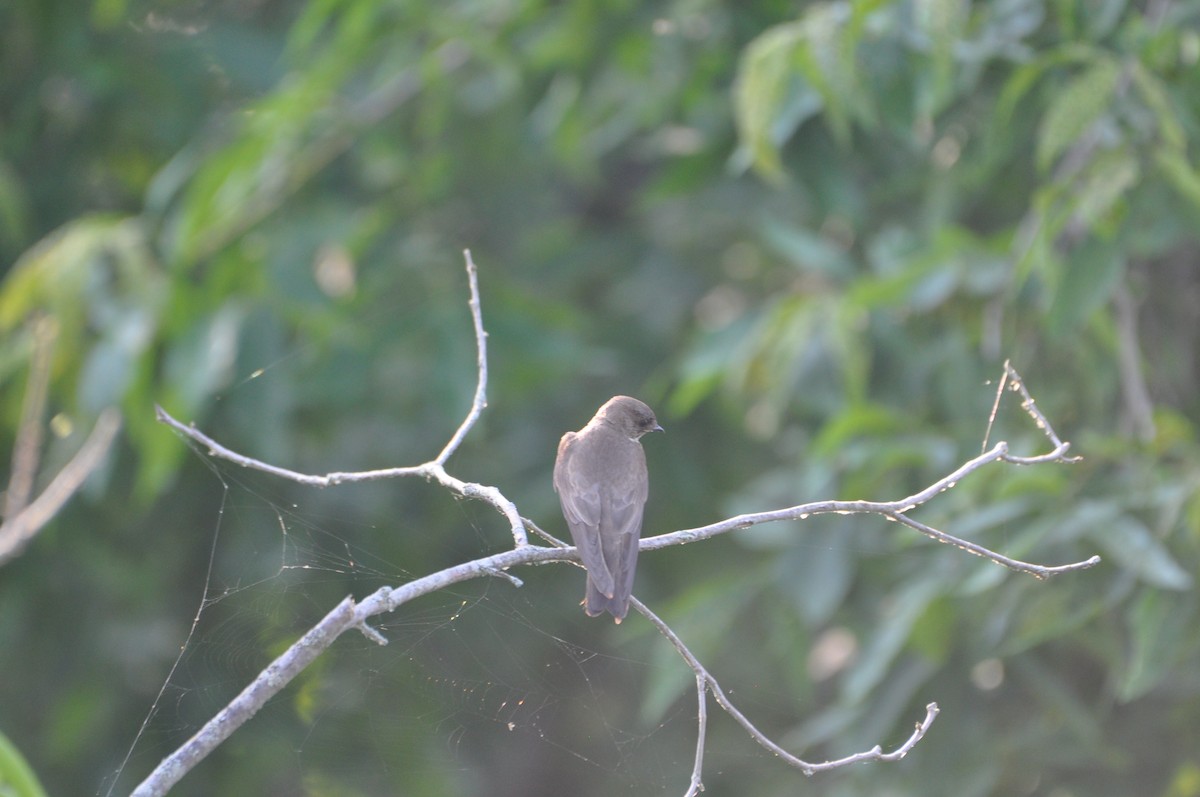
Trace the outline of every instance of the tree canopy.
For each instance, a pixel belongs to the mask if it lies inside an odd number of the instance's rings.
[[[459,478],[500,487],[537,524],[565,536],[550,478],[557,439],[617,393],[651,404],[668,434],[645,442],[651,483],[646,535],[817,499],[900,499],[1003,438],[1018,454],[1044,453],[1046,440],[1010,395],[988,425],[1004,361],[1010,359],[1080,464],[987,469],[920,508],[920,520],[1013,556],[1051,564],[1102,554],[1102,566],[1038,582],[871,516],[805,518],[642,555],[635,588],[778,741],[816,760],[903,741],[931,699],[943,709],[928,736],[900,763],[862,765],[805,780],[713,711],[705,785],[714,793],[1200,795],[1200,616],[1195,575],[1200,564],[1200,6],[1192,2],[1095,0],[741,2],[294,0],[228,4],[19,0],[0,9],[0,442],[14,452],[38,351],[48,351],[45,439],[35,494],[65,465],[107,407],[119,409],[124,426],[104,467],[0,575],[0,728],[51,794],[124,793],[338,600],[512,545],[503,517],[429,483],[392,482],[312,490],[215,462],[155,420],[156,403],[238,452],[311,474],[420,463],[443,447],[471,404],[477,366],[461,251],[474,253],[490,350],[489,406],[451,463]],[[478,583],[405,608],[381,626],[391,645],[342,644],[179,784],[178,794],[673,794],[685,791],[696,711],[690,673],[647,623],[589,621],[576,606],[584,575],[559,565],[521,571],[525,585]]]

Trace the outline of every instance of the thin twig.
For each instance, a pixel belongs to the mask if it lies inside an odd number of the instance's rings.
[[[1004,368],[1010,384],[1009,389],[1020,394],[1022,398],[1021,408],[1026,411],[1055,447],[1054,451],[1040,457],[1021,458],[1017,457],[1005,457],[1006,461],[1016,464],[1034,464],[1039,462],[1056,460],[1068,463],[1075,463],[1081,461],[1082,457],[1065,457],[1069,444],[1061,440],[1047,419],[1037,407],[1036,403],[1027,389],[1022,378],[1012,366],[1010,361],[1006,360]]]
[[[699,660],[669,625],[637,598],[631,596],[630,600],[632,607],[648,619],[655,627],[672,645],[695,674],[698,698],[698,720],[697,743],[692,774],[685,797],[693,797],[704,789],[702,781],[702,769],[707,729],[707,707],[706,694],[714,685],[719,689],[719,685]],[[758,732],[755,728],[751,736]],[[767,738],[759,734],[762,739]]]
[[[894,761],[904,757],[922,738],[940,711],[935,702],[926,706],[926,716],[906,742],[893,752],[885,754],[879,745],[865,751],[834,760],[816,763],[806,761],[785,750],[761,731],[739,710],[731,702],[716,679],[687,647],[669,625],[636,598],[631,598],[631,605],[648,619],[675,648],[696,675],[699,691],[710,690],[719,705],[744,728],[755,741],[791,766],[800,770],[807,775],[869,760]],[[699,767],[702,761],[702,750],[698,749],[690,790],[686,793],[689,797],[704,789],[699,780]],[[702,747],[705,727],[702,722],[699,735]],[[704,711],[704,701],[701,697],[702,716]]]
[[[488,335],[483,325],[476,267],[469,249],[464,251],[469,284],[469,306],[471,310],[477,347],[477,383],[471,406],[467,416],[443,449],[433,461],[443,466],[455,451],[476,422],[487,405],[486,395],[488,374],[487,353],[486,343]]]
[[[966,463],[919,492],[899,500],[884,502],[857,500],[844,501],[838,500],[816,501],[780,509],[739,515],[708,525],[645,538],[641,541],[640,550],[656,550],[676,545],[695,542],[735,530],[783,520],[802,520],[817,514],[877,514],[902,523],[941,542],[948,543],[1018,572],[1026,573],[1041,579],[1053,575],[1090,568],[1102,561],[1098,555],[1082,561],[1056,566],[1048,566],[1016,560],[982,546],[940,531],[907,517],[906,513],[927,502],[940,493],[953,488],[961,479],[988,464],[1001,461],[1017,464],[1032,464],[1055,461],[1071,462],[1076,460],[1065,456],[1067,443],[1049,454],[1033,457],[1018,457],[1008,454],[1007,442],[999,442],[990,450]]]
[[[101,464],[121,425],[121,413],[110,407],[100,414],[93,429],[81,447],[38,497],[14,517],[6,519],[0,526],[0,565],[15,557],[34,536],[55,516],[95,469]]]
[[[418,477],[435,481],[462,496],[481,499],[493,505],[509,522],[515,545],[520,547],[528,544],[527,535],[516,506],[496,487],[463,481],[449,474],[443,466],[477,421],[486,405],[487,368],[486,343],[487,334],[483,326],[475,265],[468,249],[464,252],[471,296],[469,304],[472,312],[477,350],[478,379],[473,402],[465,418],[447,444],[435,458],[420,465],[354,472],[333,472],[322,475],[306,474],[269,464],[230,450],[191,425],[180,422],[156,404],[156,416],[158,420],[205,447],[209,454],[241,466],[261,471],[308,486],[325,487],[348,483],[407,477]]]
[[[981,446],[981,453],[987,450],[987,445],[998,414],[999,408],[1008,377],[1008,370],[1010,363],[1007,359],[1004,364],[1005,369],[998,386],[992,408],[989,414],[984,436]]]
[[[697,741],[693,769],[685,797],[694,797],[704,790],[702,776],[707,728],[707,693],[705,677],[701,674],[696,673],[696,682],[698,706],[697,721],[698,728],[697,735]]]
[[[941,542],[952,544],[1014,570],[1040,578],[1090,568],[1102,561],[1097,555],[1075,563],[1053,566],[1023,562],[903,517],[908,512],[956,485],[961,479],[993,462],[1027,465],[1055,462],[1076,463],[1080,458],[1066,456],[1070,444],[1061,441],[1029,395],[1015,370],[1008,366],[1007,373],[1011,388],[1023,394],[1022,406],[1057,447],[1049,453],[1033,456],[1017,456],[1008,453],[1008,444],[1002,441],[917,493],[895,501],[835,500],[811,502],[780,509],[739,515],[707,525],[641,539],[640,550],[653,550],[699,541],[731,531],[782,520],[802,520],[813,514],[877,514],[899,521]],[[510,522],[519,545],[528,544],[524,525],[516,507],[495,487],[464,482],[450,476],[436,460],[417,466],[348,473],[333,473],[322,476],[304,474],[264,463],[229,450],[192,426],[183,425],[159,406],[158,419],[207,448],[211,455],[304,484],[323,487],[348,482],[415,476],[433,479],[464,496],[481,498],[499,509]]]
[[[1040,580],[1045,580],[1051,576],[1090,568],[1100,563],[1101,559],[1097,554],[1080,562],[1056,566],[1046,566],[1013,559],[972,542],[948,534],[902,514],[889,513],[884,515],[942,543],[949,544],[974,555],[989,559],[1014,571],[1031,575]]]

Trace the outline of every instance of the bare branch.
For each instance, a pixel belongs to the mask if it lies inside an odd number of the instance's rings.
[[[927,704],[926,717],[909,739],[892,753],[884,754],[878,745],[870,750],[832,761],[813,763],[805,761],[786,751],[760,730],[732,704],[715,677],[709,672],[668,624],[635,596],[631,596],[631,606],[648,619],[671,644],[695,674],[697,687],[698,711],[697,743],[692,774],[685,797],[694,797],[704,790],[702,774],[707,728],[707,693],[711,691],[720,706],[744,728],[753,739],[766,749],[807,775],[868,760],[894,761],[900,759],[916,744],[929,728],[939,711],[936,703]],[[544,531],[527,519],[526,523],[536,534],[549,542],[553,547],[565,550],[573,550],[567,544]]]
[[[734,530],[782,520],[803,520],[814,514],[876,514],[905,525],[940,542],[951,544],[965,551],[988,559],[1009,569],[1043,579],[1053,575],[1087,569],[1100,563],[1100,556],[1064,565],[1050,566],[1016,560],[977,544],[941,531],[908,517],[906,513],[928,502],[939,494],[953,488],[966,476],[994,462],[1028,465],[1056,462],[1071,464],[1080,461],[1080,457],[1067,456],[1070,444],[1061,440],[1037,406],[1017,371],[1006,361],[1004,374],[998,390],[997,405],[1005,387],[1022,395],[1021,406],[1055,448],[1043,455],[1019,456],[1010,454],[1008,444],[1002,441],[917,493],[898,500],[883,502],[859,500],[847,501],[817,501],[776,510],[743,514],[701,527],[673,532],[643,539],[640,550],[653,550],[702,540]]]
[[[456,565],[396,587],[383,587],[357,603],[349,597],[279,657],[181,748],[162,762],[133,792],[140,797],[161,795],[284,687],[345,630],[357,629],[378,645],[388,640],[367,622],[374,616],[393,611],[413,599],[471,579],[500,576],[519,588],[522,582],[508,572],[510,568],[554,562],[581,563],[577,551],[521,517],[516,507],[496,487],[464,482],[448,474],[443,467],[486,408],[487,360],[475,265],[465,252],[477,346],[478,382],[470,411],[437,457],[421,465],[360,472],[335,472],[322,475],[303,474],[256,460],[229,450],[192,426],[183,424],[158,407],[158,419],[207,450],[210,455],[303,484],[322,487],[349,482],[417,476],[440,483],[460,495],[485,499],[500,511],[511,524],[515,545],[511,550]],[[1012,455],[1003,440],[917,493],[895,501],[818,501],[776,510],[739,515],[709,525],[641,539],[640,550],[654,550],[706,539],[731,531],[778,520],[800,520],[819,513],[874,513],[1011,569],[1041,578],[1095,566],[1099,557],[1065,565],[1049,566],[1019,561],[941,531],[908,517],[907,513],[953,487],[964,477],[995,462],[1023,465],[1079,461],[1067,455],[1069,444],[1061,440],[1037,407],[1011,363],[1006,363],[996,402],[1006,387],[1022,396],[1022,406],[1054,448],[1048,453],[1031,456]],[[762,746],[807,775],[865,761],[897,761],[924,737],[940,710],[934,702],[927,705],[925,717],[905,743],[888,754],[878,747],[842,758],[818,763],[804,761],[785,750],[755,727],[731,702],[719,684],[666,623],[634,597],[633,605],[669,640],[696,675],[698,710],[698,735],[694,765],[687,795],[694,796],[703,790],[702,775],[707,724],[707,693],[711,693],[718,704]],[[552,547],[529,545],[526,527],[545,538]]]
[[[1003,395],[1005,386],[1007,385],[1008,375],[1009,361],[1005,360],[1005,370],[998,385],[995,398],[988,419],[983,441],[981,445],[981,453],[986,452],[989,439],[996,420]]]
[[[806,503],[782,509],[739,515],[708,525],[645,538],[641,541],[640,550],[655,550],[681,544],[695,542],[735,530],[783,520],[803,520],[815,514],[876,514],[901,523],[941,542],[945,542],[1019,572],[1027,573],[1039,578],[1093,567],[1102,560],[1097,555],[1085,560],[1060,566],[1047,566],[1015,560],[979,545],[940,531],[907,517],[906,513],[930,500],[936,495],[952,488],[964,477],[991,463],[1001,461],[1017,464],[1031,464],[1054,461],[1069,462],[1076,460],[1065,457],[1066,443],[1048,454],[1036,457],[1016,457],[1008,454],[1007,442],[999,442],[990,450],[966,463],[919,492],[908,497],[891,502],[830,500]]]
[[[1024,381],[1012,366],[1010,361],[1006,360],[1004,366],[1006,375],[1010,385],[1009,389],[1020,394],[1022,398],[1021,408],[1026,411],[1055,447],[1054,451],[1042,456],[1025,458],[1006,456],[1005,460],[1015,464],[1033,464],[1041,462],[1058,461],[1073,463],[1081,461],[1082,457],[1065,457],[1069,444],[1061,440],[1049,422],[1037,407],[1035,402],[1025,386]]]
[[[247,722],[271,698],[278,693],[341,634],[350,629],[358,629],[375,642],[386,644],[386,639],[366,623],[373,616],[394,611],[411,600],[475,578],[491,577],[512,567],[557,562],[580,562],[575,548],[526,546],[461,564],[415,580],[396,588],[383,587],[357,603],[348,598],[269,665],[228,705],[182,746],[161,762],[133,792],[134,797],[150,797],[164,794],[236,729]],[[693,668],[704,675],[703,681],[718,703],[762,745],[807,774],[869,760],[892,761],[901,757],[920,739],[937,713],[936,704],[928,706],[926,719],[906,744],[886,755],[878,748],[841,759],[819,763],[804,762],[781,748],[759,731],[730,701],[718,683],[700,664],[669,627],[656,624]],[[654,623],[648,610],[640,601],[633,604]],[[698,774],[693,771],[693,787],[701,789]],[[697,760],[702,763],[702,753],[698,747]]]
[[[115,409],[109,407],[100,414],[92,431],[79,450],[36,499],[14,517],[8,518],[0,527],[0,565],[15,557],[23,548],[60,510],[103,460],[121,425],[121,414]]]
[[[1058,566],[1046,566],[1013,559],[972,542],[953,536],[901,514],[889,514],[884,515],[938,541],[955,546],[971,554],[989,559],[1014,571],[1032,575],[1040,580],[1044,580],[1053,575],[1087,569],[1101,563],[1101,557],[1094,555],[1086,560]]]
[[[697,742],[694,760],[694,764],[689,783],[689,788],[685,793],[685,797],[694,797],[704,790],[702,775],[707,728],[707,693],[705,677],[697,672],[696,680],[698,707],[697,719],[698,723]]]
[[[788,764],[808,775],[870,760],[895,761],[903,757],[924,735],[940,711],[935,703],[930,703],[926,708],[926,716],[906,742],[891,753],[884,754],[880,746],[839,759],[817,763],[807,762],[786,751],[762,732],[739,710],[730,701],[718,682],[667,624],[636,598],[631,598],[631,604],[653,624],[672,644],[697,676],[698,691],[710,690],[719,705],[744,728],[755,741]],[[699,781],[699,767],[702,761],[702,750],[698,749],[691,785],[687,795],[693,795],[704,788]],[[700,725],[700,746],[704,742],[705,722]],[[705,717],[704,700],[701,696],[701,716]]]
[[[206,448],[211,455],[244,467],[261,471],[308,486],[325,487],[347,483],[409,477],[418,477],[435,481],[462,496],[481,499],[491,504],[508,520],[516,547],[528,545],[527,535],[516,506],[495,487],[462,481],[446,472],[444,465],[477,421],[486,405],[487,368],[486,351],[487,334],[483,326],[475,265],[469,251],[464,250],[470,290],[470,306],[473,318],[477,349],[478,380],[472,405],[467,415],[447,444],[435,458],[420,465],[354,472],[333,472],[322,475],[306,474],[269,464],[233,451],[223,446],[191,425],[183,423],[172,417],[164,408],[156,405],[156,419]]]
[[[697,743],[692,774],[685,797],[693,797],[703,790],[702,771],[707,729],[707,705],[706,694],[713,685],[720,688],[716,681],[670,626],[636,597],[631,596],[631,605],[651,622],[656,628],[672,645],[695,674],[698,700],[698,720]],[[770,742],[764,735],[760,734],[755,739],[761,744],[765,741]],[[752,737],[759,732],[755,729],[751,733]]]

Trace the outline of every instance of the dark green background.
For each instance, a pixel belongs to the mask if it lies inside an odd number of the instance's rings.
[[[156,402],[243,453],[310,473],[415,464],[437,453],[468,407],[476,373],[461,250],[477,259],[491,354],[490,408],[449,467],[460,478],[496,485],[545,528],[564,532],[549,478],[556,441],[614,393],[633,393],[655,407],[668,434],[646,441],[652,482],[647,534],[701,525],[735,513],[827,498],[895,499],[929,483],[979,451],[1002,362],[1009,357],[1082,464],[984,470],[918,512],[917,518],[1014,556],[1055,565],[1101,553],[1101,567],[1039,583],[869,516],[810,518],[643,556],[636,592],[673,624],[751,717],[788,748],[816,760],[903,741],[931,699],[943,708],[931,733],[903,763],[865,765],[808,779],[771,758],[712,706],[706,786],[711,794],[1200,795],[1200,636],[1195,575],[1200,553],[1200,270],[1200,117],[1200,9],[1195,2],[1092,0],[966,2],[414,2],[378,0],[179,2],[16,0],[0,9],[0,449],[11,451],[38,313],[58,324],[48,416],[74,431],[46,446],[43,485],[79,444],[100,408],[119,405],[126,425],[111,461],[23,555],[0,570],[0,726],[54,795],[105,793],[205,600],[200,625],[113,793],[124,793],[337,600],[506,548],[509,532],[494,511],[419,481],[313,490],[209,462],[153,419]],[[482,581],[407,606],[383,622],[388,648],[348,637],[180,784],[176,794],[683,794],[691,766],[695,705],[687,671],[639,617],[618,628],[580,613],[581,572],[562,565],[524,570],[525,588]],[[1047,446],[1009,396],[991,435],[1030,455]],[[835,674],[814,678],[809,652],[832,633],[855,639],[857,655]]]

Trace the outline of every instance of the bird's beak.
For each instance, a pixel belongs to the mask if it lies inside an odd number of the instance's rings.
[[[657,425],[650,431],[655,432],[665,432],[665,431],[661,425]]]

